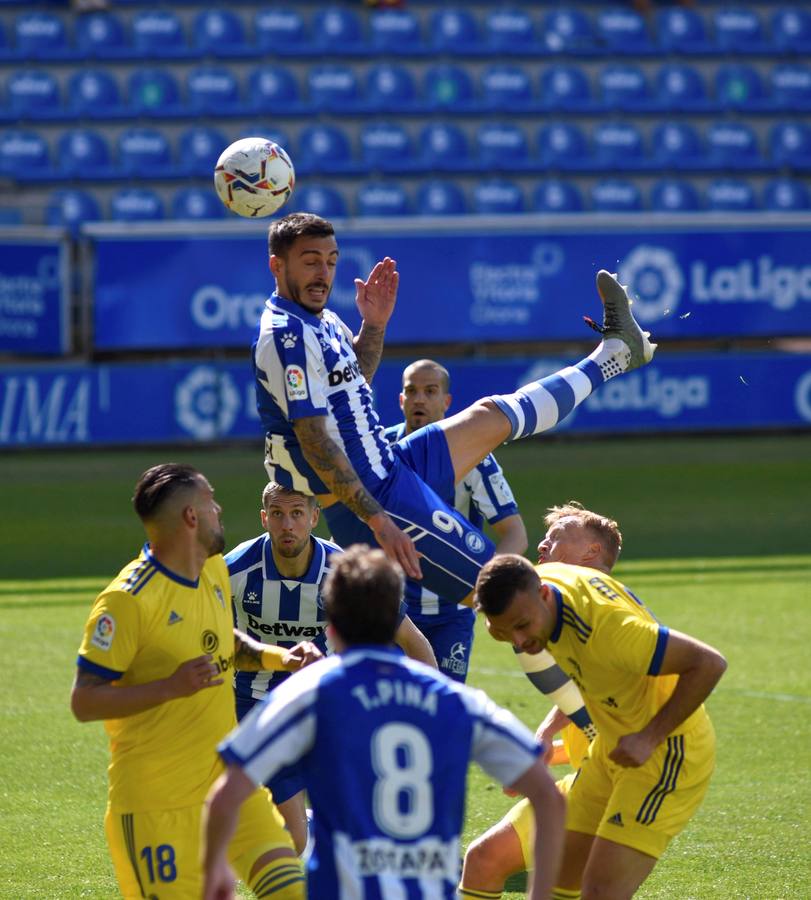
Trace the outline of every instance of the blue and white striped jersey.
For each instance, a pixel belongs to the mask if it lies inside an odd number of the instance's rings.
[[[336,314],[326,308],[318,317],[297,304],[274,293],[268,300],[260,321],[259,334],[252,348],[258,410],[266,436],[266,466],[269,476],[281,484],[311,494],[326,493],[328,489],[304,458],[292,427],[296,419],[315,416],[326,416],[328,434],[342,449],[362,481],[369,487],[383,480],[392,465],[392,454],[373,405],[372,392],[361,371],[353,347],[351,333]]]
[[[541,751],[531,732],[510,713],[496,706],[485,694],[446,679],[433,670],[382,647],[353,647],[346,653],[323,660],[293,675],[245,718],[240,726],[218,748],[226,763],[238,765],[251,780],[261,785],[283,767],[296,763],[303,776],[314,813],[314,849],[308,864],[308,894],[321,900],[378,900],[382,898],[433,900],[455,897],[459,874],[459,856],[468,762],[473,759],[490,775],[504,784],[512,784],[532,766]]]
[[[262,643],[289,648],[304,640],[314,641],[326,654],[325,617],[320,601],[320,586],[328,570],[331,555],[342,551],[337,545],[314,536],[310,538],[314,551],[308,571],[300,580],[285,579],[279,573],[274,563],[269,534],[265,534],[238,545],[225,556],[229,571],[235,627]],[[241,700],[259,699],[290,675],[285,672],[260,672],[238,671],[235,677],[236,696]]]

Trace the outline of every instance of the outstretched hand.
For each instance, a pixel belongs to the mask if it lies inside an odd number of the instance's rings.
[[[378,544],[389,558],[400,565],[407,577],[422,580],[422,574],[419,562],[419,555],[411,538],[396,525],[386,513],[380,512],[369,518],[366,524],[371,528]]]
[[[357,308],[365,324],[370,327],[385,328],[393,312],[396,301],[399,282],[399,274],[396,268],[396,261],[388,257],[375,265],[365,282],[359,278],[355,279]]]

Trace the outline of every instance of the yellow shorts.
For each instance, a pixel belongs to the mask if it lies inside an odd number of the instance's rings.
[[[516,833],[520,843],[525,869],[530,871],[533,866],[533,848],[535,828],[534,812],[528,800],[524,798],[514,805],[505,815],[502,821],[511,824]],[[571,785],[576,778],[577,772],[571,772],[555,784],[564,796],[568,795]]]
[[[125,900],[145,898],[152,900],[183,900],[200,897],[202,893],[202,872],[200,864],[200,843],[202,804],[175,810],[126,813],[108,808],[105,817],[105,831],[119,886]],[[237,830],[229,846],[229,860],[241,878],[246,882],[254,862],[266,852],[277,847],[294,848],[281,816],[273,804],[269,791],[258,788],[241,807]]]
[[[682,830],[698,808],[706,792],[715,765],[715,736],[711,722],[704,716],[689,732],[670,735],[643,766],[636,768],[619,767],[607,758],[610,750],[600,736],[593,743],[569,792],[566,827],[570,830],[599,836],[658,858],[671,840]]]

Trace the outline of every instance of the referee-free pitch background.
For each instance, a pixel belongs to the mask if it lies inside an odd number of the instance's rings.
[[[672,845],[637,896],[653,898],[805,898],[809,896],[811,681],[808,647],[811,642],[811,435],[610,440],[537,439],[504,448],[497,453],[522,509],[533,548],[542,533],[545,507],[571,499],[618,519],[626,545],[617,572],[666,624],[714,644],[728,657],[729,669],[708,704],[719,739],[718,768],[706,801],[689,827]],[[82,627],[94,595],[138,551],[144,536],[129,502],[136,477],[151,464],[172,459],[195,464],[210,478],[222,507],[229,547],[259,531],[259,498],[264,479],[259,444],[249,448],[6,453],[0,466],[0,642],[4,676],[0,681],[0,732],[3,737],[0,795],[0,898],[108,898],[118,896],[103,837],[107,750],[101,724],[79,725],[70,716],[68,701]],[[497,644],[478,628],[469,683],[482,688],[534,728],[549,708],[516,668],[509,647]],[[475,768],[469,782],[464,845],[500,818],[513,802]],[[521,879],[513,879],[504,897],[522,897]]]

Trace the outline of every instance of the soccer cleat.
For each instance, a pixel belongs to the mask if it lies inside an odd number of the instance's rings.
[[[599,325],[588,317],[583,317],[588,325],[603,335],[604,342],[614,339],[622,342],[627,350],[627,354],[623,353],[625,365],[623,369],[627,371],[640,367],[651,361],[657,346],[649,341],[650,333],[642,331],[632,314],[630,308],[632,301],[628,298],[627,289],[620,284],[616,276],[600,269],[596,278],[597,287],[604,309],[603,324]]]

